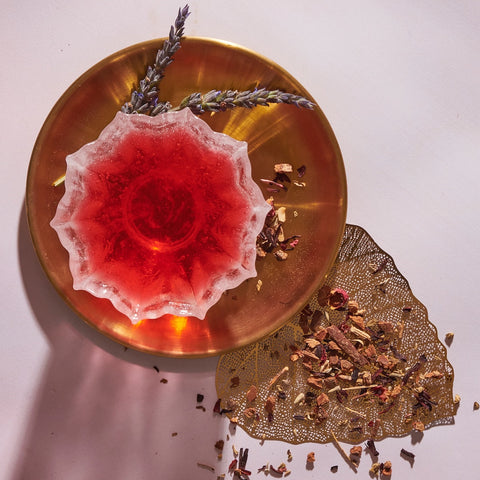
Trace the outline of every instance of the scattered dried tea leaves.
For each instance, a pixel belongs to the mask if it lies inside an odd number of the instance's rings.
[[[214,467],[207,464],[201,463],[202,462],[197,462],[197,466],[203,469],[209,470],[211,472],[215,472],[215,468]]]
[[[379,453],[376,447],[375,443],[373,439],[368,439],[366,443],[366,445],[367,449],[372,457],[378,457],[379,455]]]
[[[315,454],[314,452],[310,452],[307,454],[307,458],[306,460],[307,464],[313,464],[315,461]]]
[[[249,389],[246,394],[247,402],[252,403],[250,402],[254,402],[257,396],[258,392],[257,388],[255,385],[251,385]]]
[[[267,398],[267,399],[264,407],[268,414],[272,415],[275,409],[276,403],[276,398],[272,395]]]
[[[328,298],[328,303],[331,308],[336,309],[342,308],[348,301],[348,295],[344,290],[339,288],[336,288],[331,290]]]
[[[285,163],[281,163],[283,164],[275,164],[274,167],[274,172],[277,173],[281,172],[282,173],[289,173],[293,172],[293,167],[291,164]]]
[[[400,454],[401,456],[411,462],[413,462],[415,458],[415,454],[403,448],[402,447]]]
[[[452,343],[454,338],[454,333],[452,332],[447,332],[445,336],[445,342],[449,347]]]
[[[248,459],[248,454],[249,450],[241,448],[239,454],[238,462],[238,466],[234,469],[233,473],[233,477],[242,480],[246,480],[251,475],[250,471],[246,470],[246,466]]]
[[[270,380],[269,384],[269,388],[271,388],[280,378],[283,375],[289,371],[289,367],[287,366],[285,366]]]
[[[391,461],[386,461],[383,465],[381,470],[381,474],[385,477],[390,477],[392,474],[392,465]]]
[[[330,277],[310,301],[282,330],[232,357],[230,364],[226,362],[222,368],[236,366],[225,379],[224,396],[233,395],[239,402],[240,409],[232,414],[239,417],[239,424],[256,438],[264,437],[301,443],[307,441],[329,442],[328,433],[331,429],[344,443],[357,444],[368,439],[378,440],[392,434],[404,434],[426,425],[453,412],[452,399],[443,394],[452,386],[453,371],[448,363],[441,342],[431,336],[434,331],[429,329],[425,312],[415,298],[406,296],[396,300],[387,296],[393,295],[398,286],[391,264],[384,262],[385,257],[378,255],[374,260],[376,267],[369,272],[366,260],[358,260],[370,285],[365,295],[357,289],[356,282],[364,280],[355,278],[354,295],[348,291],[349,280],[336,274],[337,283]],[[241,375],[240,393],[229,392],[229,382],[233,373]],[[386,298],[374,285],[384,282],[387,275],[391,276]],[[253,402],[248,401],[247,394],[253,378],[259,378],[254,382],[257,392]],[[268,396],[276,398],[275,410],[264,408]],[[368,301],[367,305],[360,304],[360,298]],[[286,365],[290,368],[279,376]],[[340,296],[336,302],[334,295]]]
[[[378,477],[381,467],[381,464],[377,462],[374,462],[371,466],[369,470],[370,475],[373,477]]]
[[[419,420],[415,420],[412,424],[412,428],[417,431],[422,432],[425,430],[425,426],[423,422]]]

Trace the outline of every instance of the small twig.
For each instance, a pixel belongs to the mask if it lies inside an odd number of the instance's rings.
[[[357,473],[357,467],[351,460],[349,456],[345,450],[343,449],[333,431],[334,430],[330,430],[330,434],[332,435],[334,444],[341,454],[342,456],[352,469]]]
[[[343,388],[339,385],[331,389],[326,393],[332,393],[336,391],[347,391],[358,390],[374,388],[381,386],[379,384],[375,384],[373,385],[362,385],[349,387]]]
[[[61,184],[65,181],[65,174],[64,174],[58,178],[53,182],[52,181],[52,186],[55,187],[59,186]]]
[[[271,388],[279,379],[283,374],[289,371],[289,367],[287,366],[286,366],[272,378],[269,383],[269,388]]]

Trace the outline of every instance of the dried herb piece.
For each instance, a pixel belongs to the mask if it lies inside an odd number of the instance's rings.
[[[358,363],[362,366],[367,365],[368,361],[355,347],[350,340],[346,338],[344,334],[340,331],[338,327],[334,325],[330,325],[327,329],[329,335],[344,352],[352,358]]]
[[[223,439],[221,439],[217,441],[214,446],[215,448],[216,449],[220,451],[220,452],[223,451],[224,446],[224,442],[225,443]]]
[[[273,396],[269,396],[266,400],[264,407],[268,414],[273,414],[276,404],[276,398]]]
[[[412,423],[412,428],[417,431],[422,432],[425,430],[425,426],[424,423],[419,420],[417,420]]]
[[[357,465],[351,461],[350,457],[340,444],[333,430],[330,430],[330,433],[333,439],[333,442],[335,446],[345,460],[354,471],[357,472]]]
[[[248,407],[250,408],[246,408],[243,412],[243,415],[247,418],[252,418],[256,417],[257,413],[256,409],[252,407]]]
[[[381,472],[383,476],[388,477],[390,477],[392,474],[392,465],[391,461],[386,461],[383,465]]]
[[[309,452],[307,455],[307,460],[306,460],[308,464],[313,464],[315,461],[315,453],[313,452]]]
[[[160,370],[159,369],[155,364],[153,367],[153,368],[158,374]]]
[[[282,463],[276,468],[271,465],[270,465],[269,469],[269,473],[273,474],[276,476],[283,476],[288,470],[285,464],[283,463]]]
[[[202,394],[197,394],[196,399],[197,403],[199,403],[203,402],[204,398],[204,395]]]
[[[289,371],[289,367],[288,366],[284,366],[286,367],[283,367],[281,371],[280,371],[270,380],[269,384],[269,388],[271,388],[280,378],[283,375]]]
[[[479,402],[475,401],[473,405],[473,410],[478,410],[480,409],[480,405]]]
[[[303,165],[298,168],[297,169],[297,174],[299,178],[303,177],[305,175],[306,171],[306,167],[307,166]]]
[[[164,384],[168,383],[168,380],[166,378],[162,378],[160,381],[160,383]]]
[[[251,385],[249,389],[246,394],[247,402],[251,403],[252,402],[256,399],[258,392],[258,391],[255,385]]]
[[[406,384],[411,376],[416,372],[425,364],[427,360],[425,355],[421,355],[419,358],[418,362],[413,366],[407,370],[402,380],[402,384]]]
[[[454,336],[454,333],[450,332],[447,332],[445,336],[445,342],[449,347],[452,344]]]
[[[368,439],[366,443],[367,447],[367,448],[372,456],[374,457],[378,457],[379,455],[379,453],[376,447],[375,443],[373,439]]]
[[[233,477],[242,480],[247,480],[248,478],[251,473],[250,471],[246,470],[246,466],[248,458],[248,449],[245,449],[241,448],[239,454],[238,463],[238,467],[234,471]]]
[[[213,412],[216,413],[220,414],[221,410],[221,400],[219,397],[216,402],[213,409]]]
[[[400,453],[402,457],[403,457],[410,461],[413,461],[415,457],[415,454],[402,448]]]
[[[331,291],[328,299],[328,303],[331,308],[336,309],[342,308],[348,301],[348,295],[343,289],[337,288]]]
[[[338,465],[333,465],[335,466],[330,467],[330,471],[333,473],[337,473],[338,471]]]
[[[215,472],[215,468],[209,465],[198,462],[197,461],[197,466],[204,469],[211,471],[211,472]]]

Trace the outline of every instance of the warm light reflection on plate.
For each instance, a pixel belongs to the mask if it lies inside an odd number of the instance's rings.
[[[279,328],[304,305],[332,265],[342,237],[346,214],[346,181],[340,150],[327,120],[319,108],[309,111],[286,105],[276,105],[249,110],[241,109],[202,117],[214,129],[248,142],[254,179],[271,178],[274,163],[290,163],[296,167],[306,164],[305,188],[292,187],[285,193],[275,195],[277,206],[286,205],[288,219],[285,225],[286,235],[301,235],[300,244],[285,262],[279,262],[271,257],[257,262],[258,278],[262,280],[262,288],[257,291],[257,279],[248,280],[239,287],[226,293],[208,313],[206,319],[167,316],[153,320],[145,320],[135,327],[106,300],[95,298],[86,292],[73,290],[67,255],[49,223],[64,192],[63,186],[53,186],[54,181],[65,173],[65,156],[96,138],[130,95],[131,89],[144,73],[146,65],[152,62],[163,39],[138,44],[116,53],[91,68],[74,83],[59,100],[45,121],[34,148],[28,173],[26,198],[29,226],[37,253],[48,276],[61,295],[80,316],[102,333],[127,346],[143,351],[166,356],[195,357],[219,354],[255,341]],[[186,95],[195,91],[206,92],[212,89],[250,89],[260,86],[288,91],[311,98],[307,91],[283,69],[267,59],[241,47],[212,39],[186,38],[160,85],[160,96],[176,105]]]

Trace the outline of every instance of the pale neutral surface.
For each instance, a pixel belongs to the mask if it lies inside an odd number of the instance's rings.
[[[454,391],[463,397],[454,425],[428,429],[419,442],[409,437],[379,441],[381,460],[393,460],[394,478],[474,478],[478,477],[477,453],[480,442],[480,413],[472,410],[474,400],[480,400],[478,311],[479,259],[480,86],[480,4],[475,0],[435,1],[288,1],[237,2],[206,0],[189,2],[193,13],[187,23],[187,35],[225,39],[251,48],[282,65],[308,89],[330,120],[344,155],[349,191],[348,222],[363,226],[394,259],[416,295],[426,306],[442,340],[448,330],[456,333],[448,353],[455,370]],[[54,102],[79,75],[109,54],[134,43],[166,35],[180,5],[172,1],[61,1],[5,0],[0,18],[2,111],[1,116],[0,208],[3,231],[0,241],[1,261],[2,346],[0,350],[0,479],[211,479],[217,476],[197,466],[197,462],[213,465],[218,473],[225,473],[232,457],[231,446],[249,447],[252,478],[264,478],[256,470],[269,461],[275,466],[286,460],[286,449],[292,449],[291,478],[368,478],[369,459],[363,458],[358,474],[351,472],[332,445],[307,444],[293,447],[277,441],[261,445],[240,430],[233,434],[226,419],[214,416],[216,358],[188,360],[157,358],[133,352],[106,340],[81,322],[60,299],[41,271],[31,245],[23,208],[26,171],[35,139]],[[217,460],[213,444],[230,434],[223,460]],[[417,454],[413,467],[398,455],[402,447]],[[314,450],[317,460],[312,471],[305,468],[306,454]],[[197,393],[204,393],[207,412],[195,409]],[[338,474],[329,473],[331,465],[339,464]]]

